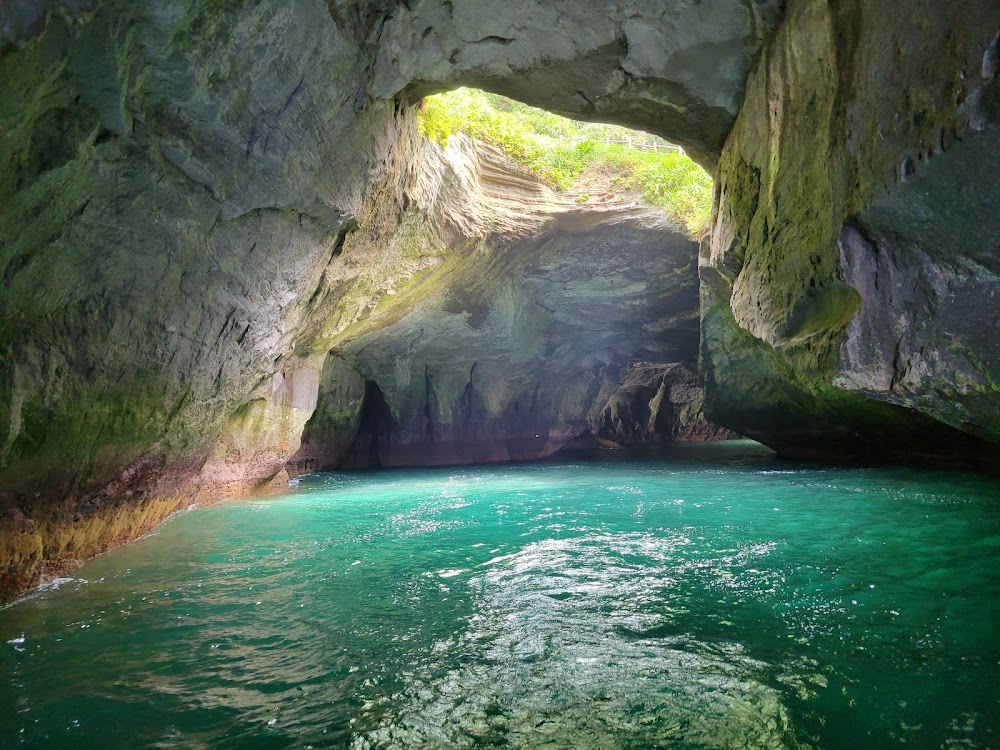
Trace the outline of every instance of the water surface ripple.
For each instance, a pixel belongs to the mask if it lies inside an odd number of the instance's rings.
[[[150,537],[89,562],[75,577],[0,612],[0,747],[71,748],[608,748],[995,748],[1000,746],[1000,484],[988,478],[908,469],[840,469],[778,463],[746,444],[679,449],[664,460],[613,458],[511,466],[316,475],[302,478],[287,495],[181,513]]]

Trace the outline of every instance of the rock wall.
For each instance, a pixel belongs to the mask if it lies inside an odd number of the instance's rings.
[[[804,1],[790,3],[787,16],[750,78],[744,103],[720,158],[713,235],[703,249],[703,357],[709,393],[708,412],[723,423],[792,455],[995,462],[1000,440],[1000,255],[998,251],[998,65],[1000,6],[993,2],[936,3],[930,2],[885,3]]]
[[[178,506],[196,499],[243,493],[280,471],[287,453],[269,460],[273,445],[298,440],[298,435],[275,436],[280,418],[259,412],[261,398],[285,400],[281,385],[311,353],[302,348],[312,320],[325,314],[319,298],[371,183],[383,173],[401,128],[413,126],[390,102],[371,102],[361,111],[343,92],[357,91],[368,75],[363,51],[350,30],[340,31],[322,4],[189,4],[182,13],[170,5],[107,2],[77,19],[53,14],[42,35],[2,55],[0,118],[5,136],[0,147],[0,436],[1,598],[31,581],[48,559],[84,558],[149,528]],[[224,468],[239,442],[254,471]],[[305,421],[295,416],[285,421],[292,432]],[[260,438],[262,453],[246,447]],[[216,467],[201,471],[213,455]]]
[[[781,12],[774,0],[720,0],[709,13],[686,2],[632,1],[611,6],[586,4],[451,2],[190,0],[184,3],[113,0],[13,0],[0,5],[0,550],[0,599],[26,586],[49,561],[84,558],[146,530],[182,504],[265,488],[282,470],[308,409],[311,372],[340,332],[369,310],[382,287],[417,270],[423,261],[357,241],[345,250],[356,227],[394,221],[395,211],[377,197],[396,191],[415,134],[409,103],[425,92],[473,82],[560,111],[633,122],[669,122],[673,135],[711,163],[736,113],[746,73]]]
[[[488,89],[576,119],[608,119],[644,130],[667,134],[705,164],[713,164],[740,105],[742,90],[753,59],[780,20],[785,3],[781,0],[715,0],[705,3],[686,0],[626,0],[614,3],[465,0],[458,2],[401,3],[379,29],[370,95],[386,98],[401,96],[410,101],[460,84]]]
[[[691,442],[735,439],[741,436],[706,420],[704,413],[704,389],[701,379],[693,368],[683,363],[658,364],[636,363],[625,372],[622,381],[613,392],[602,410],[590,419],[588,427],[590,434],[602,441],[609,441],[617,445],[641,444],[660,441]]]
[[[366,244],[408,257],[423,270],[383,292],[375,308],[341,336],[325,369],[317,412],[292,463],[297,469],[465,463],[540,458],[587,432],[626,442],[719,435],[719,429],[704,422],[700,412],[702,392],[693,373],[682,365],[629,369],[636,361],[695,364],[698,344],[697,244],[667,221],[662,211],[605,193],[557,194],[489,147],[477,146],[463,136],[452,136],[445,150],[425,141],[409,161],[401,197],[393,192],[382,199],[391,205],[372,211],[373,216],[393,215],[392,222],[363,221],[345,245],[345,255]],[[639,383],[651,390],[641,405]],[[626,415],[626,400],[636,414]]]

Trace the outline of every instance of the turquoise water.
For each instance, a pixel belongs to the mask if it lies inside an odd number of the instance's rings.
[[[664,462],[639,458],[522,465],[308,476],[280,498],[238,502],[179,514],[153,535],[87,563],[73,580],[0,611],[0,746],[47,748],[850,748],[1000,747],[1000,484],[987,478],[908,469],[836,469],[783,464],[741,445],[679,450]]]

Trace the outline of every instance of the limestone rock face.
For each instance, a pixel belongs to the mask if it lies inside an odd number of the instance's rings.
[[[706,421],[703,413],[704,391],[700,378],[689,366],[679,363],[662,365],[638,363],[626,372],[624,378],[596,419],[591,420],[590,431],[596,437],[622,445],[651,442],[666,439],[674,441],[702,441],[736,439],[738,435]]]
[[[400,219],[403,207],[378,198],[397,191],[415,140],[411,104],[424,92],[472,82],[560,111],[658,126],[711,164],[736,113],[747,70],[781,14],[777,0],[719,0],[709,9],[687,2],[565,3],[342,0],[142,2],[119,0],[13,0],[0,5],[0,432],[0,599],[31,582],[46,560],[84,558],[149,528],[182,503],[247,492],[270,482],[296,447],[308,400],[301,395],[327,349],[387,288],[425,267],[435,248],[386,249],[367,241],[374,228]]]
[[[319,406],[293,462],[295,469],[462,463],[535,458],[547,455],[586,432],[627,442],[712,436],[719,431],[701,417],[702,390],[694,374],[682,364],[629,369],[634,361],[695,363],[698,343],[697,244],[668,222],[661,211],[608,195],[556,194],[492,149],[453,135],[445,151],[426,141],[410,162],[401,202],[407,206],[399,220],[365,241],[401,252],[427,247],[423,271],[381,296],[375,309],[339,340],[324,372]],[[654,384],[644,405],[646,427],[636,428],[617,404],[639,402],[639,383]],[[366,234],[364,222],[347,247]]]
[[[997,252],[1000,96],[997,77],[999,5],[987,1],[956,4],[910,2],[905,13],[889,13],[880,3],[795,2],[749,80],[745,101],[720,161],[713,233],[702,254],[703,304],[703,363],[706,369],[709,413],[725,424],[791,454],[913,459],[928,456],[990,462],[996,458],[1000,441],[1000,259]]]
[[[750,62],[780,20],[784,4],[779,0],[718,0],[708,3],[673,0],[628,0],[616,3],[549,3],[532,0],[441,2],[406,3],[391,14],[379,31],[370,95],[387,98],[402,94],[412,99],[460,84],[491,90],[576,119],[609,119],[641,129],[666,132],[707,163],[713,162],[737,112]]]

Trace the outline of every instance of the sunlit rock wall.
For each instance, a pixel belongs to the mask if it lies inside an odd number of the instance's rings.
[[[311,321],[323,313],[318,295],[373,181],[383,172],[403,121],[390,101],[357,106],[352,97],[368,76],[363,49],[352,30],[340,31],[323,4],[170,5],[108,2],[80,17],[53,16],[40,37],[6,49],[2,61],[0,196],[0,508],[3,516],[1,597],[30,581],[48,559],[83,558],[143,531],[190,498],[243,493],[281,470],[288,453],[268,462],[248,446],[246,415],[259,427],[265,455],[284,440],[292,452],[299,435],[275,436],[281,419],[251,414],[310,353],[300,350]],[[258,470],[213,469],[202,483],[201,469],[213,455],[222,464],[242,451]],[[114,517],[146,519],[118,530]],[[286,423],[294,431],[306,420],[290,413]]]
[[[585,434],[629,443],[665,439],[703,439],[721,434],[700,413],[702,393],[694,373],[698,342],[697,243],[668,221],[661,210],[606,193],[557,194],[492,149],[453,135],[446,150],[425,141],[407,168],[402,198],[387,196],[403,215],[372,233],[364,221],[345,244],[345,255],[359,242],[392,249],[425,267],[397,288],[386,288],[376,307],[337,342],[322,381],[319,408],[292,463],[297,469],[461,463],[538,458]],[[642,362],[664,363],[658,367],[632,368]]]

